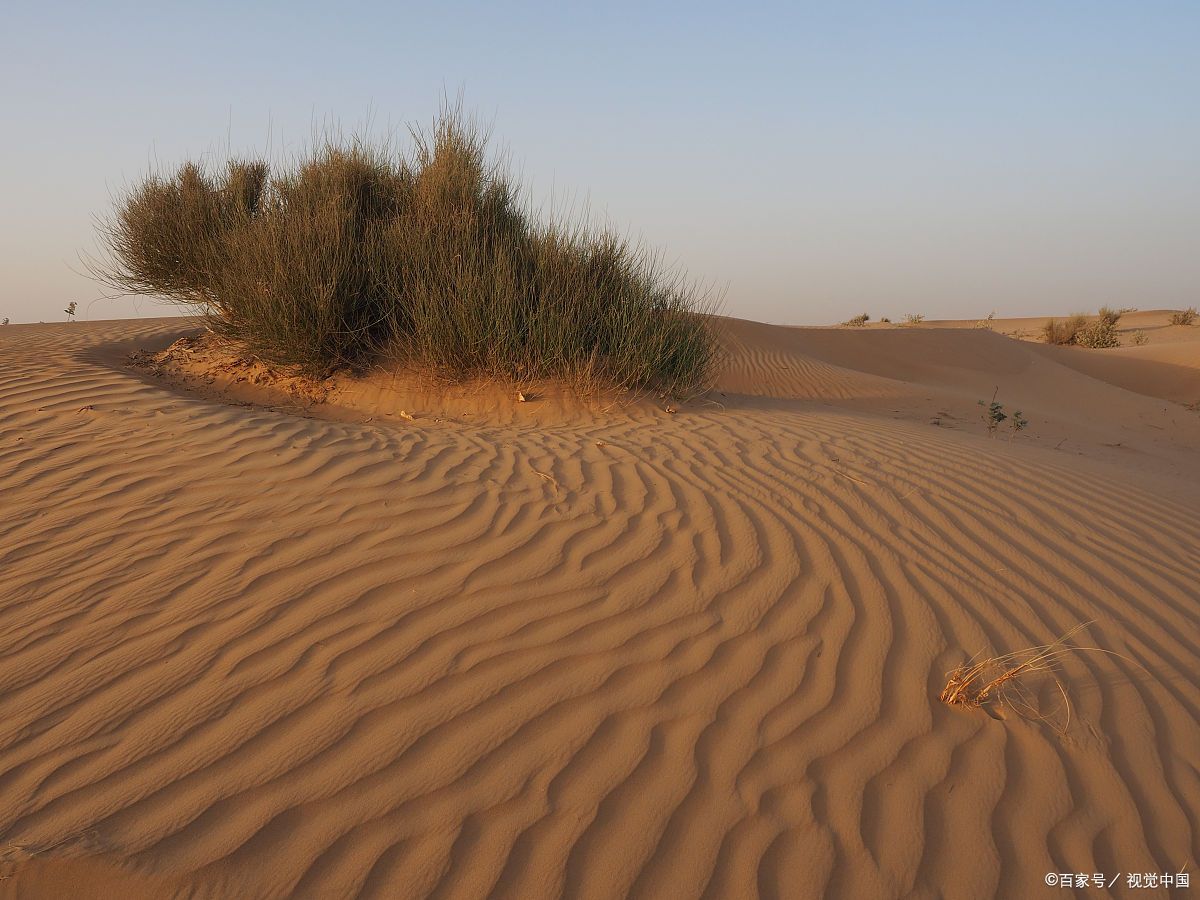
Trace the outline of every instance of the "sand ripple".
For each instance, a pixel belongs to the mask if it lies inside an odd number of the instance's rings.
[[[822,359],[793,346],[786,330],[733,329],[723,408],[693,406],[673,416],[633,413],[538,429],[448,422],[407,427],[308,418],[192,397],[122,366],[128,349],[172,341],[180,324],[157,321],[9,327],[0,334],[0,856],[32,893],[50,860],[110,862],[125,894],[219,897],[928,897],[1041,896],[1044,873],[1194,870],[1200,831],[1199,490],[1191,423],[1136,450],[1143,468],[1121,469],[1104,448],[1076,457],[1035,442],[988,441],[975,430],[932,427],[912,409],[954,405],[954,378],[936,385],[918,351],[904,374],[852,366],[836,346]],[[947,670],[975,651],[1038,644],[1086,620],[1090,642],[1122,655],[1080,654],[1062,672],[1075,714],[1065,735],[1045,721],[947,708],[936,699]],[[1164,404],[1121,392],[1112,429],[1133,429]],[[1001,358],[980,362],[981,380],[1018,379],[1025,363]],[[1119,389],[1088,379],[1081,400]],[[88,869],[88,885],[118,884]],[[1086,377],[1062,368],[1066,386]]]

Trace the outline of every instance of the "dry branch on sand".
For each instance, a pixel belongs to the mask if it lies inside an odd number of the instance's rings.
[[[1078,651],[1089,651],[1121,656],[1103,648],[1073,646],[1068,642],[1092,623],[1086,622],[1074,627],[1050,643],[1018,650],[1007,654],[980,658],[979,654],[947,673],[947,683],[938,698],[946,704],[977,708],[993,703],[1008,706],[1033,718],[1047,720],[1055,713],[1044,714],[1028,695],[1020,680],[1036,673],[1047,673],[1052,679],[1063,701],[1066,718],[1060,730],[1065,730],[1070,721],[1070,702],[1065,688],[1056,673],[1056,665],[1063,656]]]

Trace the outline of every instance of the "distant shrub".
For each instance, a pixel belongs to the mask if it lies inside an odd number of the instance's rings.
[[[845,326],[858,327],[864,327],[870,319],[869,314],[863,313],[850,319],[843,323]]]
[[[881,323],[890,324],[892,320],[888,317],[882,317],[880,320]]]
[[[1051,318],[1043,327],[1043,337],[1046,343],[1061,345],[1075,344],[1077,335],[1087,324],[1087,316],[1078,313],[1062,320]]]
[[[1196,321],[1199,315],[1194,307],[1190,307],[1182,311],[1174,314],[1170,318],[1170,324],[1175,325],[1190,326]]]
[[[976,322],[974,327],[978,329],[992,330],[993,328],[995,317],[995,313],[993,310],[989,315],[989,316]]]
[[[219,172],[188,163],[169,176],[150,175],[130,191],[102,230],[111,258],[92,267],[104,280],[130,293],[159,295],[203,313],[214,331],[243,343],[261,358],[318,375],[392,359],[461,376],[554,377],[582,386],[608,384],[688,394],[706,384],[717,347],[704,313],[711,309],[708,296],[661,266],[659,258],[611,233],[561,222],[538,223],[506,173],[487,159],[486,138],[456,111],[445,111],[430,133],[415,133],[415,152],[404,157],[383,144],[328,139],[280,172],[263,161],[231,161]]]
[[[1098,313],[1100,322],[1111,327],[1115,327],[1126,310],[1115,310],[1106,306],[1102,306]]]
[[[1119,337],[1114,323],[1101,318],[1084,326],[1076,334],[1074,343],[1079,346],[1096,349],[1120,347]]]
[[[75,301],[71,301],[64,310],[64,313],[68,316],[68,321],[74,321],[76,315],[78,303]]]
[[[921,323],[925,318],[923,314],[915,313],[906,313],[903,318],[904,324],[909,325],[916,325]]]
[[[1141,346],[1145,345],[1150,341],[1144,330],[1139,329],[1134,331],[1131,338],[1134,345]]]

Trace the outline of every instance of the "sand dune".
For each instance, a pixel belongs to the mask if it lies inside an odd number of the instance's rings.
[[[326,409],[222,403],[227,384],[180,386],[127,364],[134,348],[161,348],[195,329],[177,319],[0,328],[0,896],[375,897],[1053,897],[1045,873],[1194,872],[1200,838],[1200,411],[1200,327],[1113,352],[1049,348],[976,329],[794,329],[725,320],[727,360],[714,394],[670,414],[649,401],[612,409],[554,397],[542,407],[368,390],[338,393]],[[1096,652],[1070,656],[1059,675],[1073,706],[1070,721],[939,703],[946,671],[978,651],[1004,652],[1046,641],[1083,621]],[[1031,420],[1016,440],[986,437],[976,401],[993,395]],[[1052,679],[1028,682],[1047,713],[1059,702]]]

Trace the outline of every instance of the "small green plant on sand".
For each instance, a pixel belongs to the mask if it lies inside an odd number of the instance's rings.
[[[64,311],[68,317],[68,321],[73,321],[75,317],[77,308],[77,302],[73,301],[68,304]]]
[[[1138,329],[1132,334],[1132,343],[1137,346],[1142,346],[1148,343],[1149,339],[1144,330]]]
[[[1028,426],[1028,420],[1024,418],[1021,410],[1015,410],[1009,419],[1008,436],[1010,441],[1022,430]]]
[[[904,324],[909,325],[917,325],[924,321],[924,315],[917,313],[906,313],[903,318]]]
[[[994,394],[990,403],[983,400],[976,401],[983,408],[981,418],[985,425],[988,435],[993,437],[999,427],[1008,417],[1003,410],[1003,405],[996,400]]]
[[[995,317],[995,311],[993,311],[985,318],[977,321],[974,327],[978,329],[992,330],[993,328]]]
[[[8,325],[10,321],[8,317],[4,317],[2,324],[4,325]]]
[[[843,323],[845,326],[858,327],[864,327],[870,319],[870,315],[865,312],[850,319]]]
[[[1005,410],[1003,404],[997,401],[998,387],[997,387],[990,402],[983,400],[976,401],[978,405],[982,407],[981,418],[990,437],[995,437],[1002,424],[1008,420],[1009,440],[1028,425],[1028,420],[1024,418],[1020,410],[1014,411],[1010,416]]]
[[[1189,326],[1193,324],[1200,315],[1197,311],[1195,307],[1190,307],[1182,311],[1174,314],[1170,318],[1170,324],[1174,325]]]

